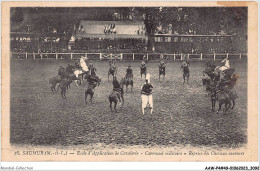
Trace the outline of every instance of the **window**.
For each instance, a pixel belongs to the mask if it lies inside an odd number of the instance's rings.
[[[164,42],[162,40],[164,39],[161,37],[155,37],[155,42]]]
[[[178,37],[174,37],[174,42],[178,42]]]
[[[171,42],[171,37],[165,37],[165,42]]]
[[[188,42],[189,40],[189,38],[185,37],[181,37],[181,42]]]

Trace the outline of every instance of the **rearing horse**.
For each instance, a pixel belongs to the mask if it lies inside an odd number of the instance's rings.
[[[183,69],[183,80],[184,80],[183,84],[185,84],[185,78],[187,78],[187,84],[189,82],[189,78],[190,74],[189,65],[188,66],[187,62],[185,62],[181,65],[181,69]]]
[[[145,62],[143,61],[140,66],[140,71],[141,79],[143,74],[145,75],[145,77],[146,79],[147,69],[145,65]]]
[[[128,90],[128,85],[131,85],[131,91],[132,93],[133,83],[133,78],[130,76],[125,76],[127,77],[123,78],[123,85],[126,85],[126,93]]]
[[[117,113],[116,105],[117,107],[118,100],[121,104],[121,97],[122,99],[122,105],[124,104],[124,100],[123,93],[124,95],[123,84],[123,79],[122,79],[119,84],[119,87],[117,88],[113,88],[113,89],[110,93],[108,97],[110,104],[110,108],[112,112],[112,103],[114,103],[114,108]],[[116,79],[115,77],[114,79]]]
[[[162,64],[157,65],[159,66],[159,81],[160,79],[160,75],[163,75],[165,80],[165,75],[166,65],[164,64],[160,65]]]
[[[93,106],[92,98],[93,99],[95,87],[100,85],[101,80],[102,79],[98,77],[95,72],[96,69],[94,68],[91,69],[91,74],[86,75],[87,82],[89,83],[86,91],[85,92],[85,102],[87,105],[87,96],[90,95],[90,101]]]
[[[114,79],[115,75],[116,77],[117,71],[117,67],[115,66],[115,62],[111,61],[109,62],[110,66],[110,67],[108,71],[108,79],[109,81],[109,76],[112,75]]]

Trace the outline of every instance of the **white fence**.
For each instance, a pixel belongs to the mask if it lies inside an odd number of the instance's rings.
[[[202,54],[204,53],[198,54],[186,54],[180,53],[176,54],[162,53],[19,53],[11,52],[11,58],[14,59],[57,59],[55,60],[62,59],[78,59],[82,56],[89,58],[87,59],[98,60],[107,60],[111,59],[126,60],[158,60],[164,58],[162,59],[171,60],[181,60],[185,57],[192,60],[220,60],[229,57],[229,59],[234,59],[238,60],[247,59],[247,54],[245,53],[222,53]]]

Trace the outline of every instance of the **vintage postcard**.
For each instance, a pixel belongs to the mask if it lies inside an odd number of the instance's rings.
[[[153,2],[42,2],[2,2],[2,76],[1,103],[2,161],[218,161],[258,161],[258,10],[256,2]]]

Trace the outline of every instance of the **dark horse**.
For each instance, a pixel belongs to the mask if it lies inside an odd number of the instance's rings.
[[[122,81],[123,85],[127,86],[126,87],[126,93],[128,90],[128,85],[131,85],[131,91],[132,93],[133,83],[133,77],[129,76],[125,76],[127,77],[123,78],[123,83]]]
[[[145,70],[147,69],[146,66],[144,67],[140,67],[140,71],[141,79],[143,74],[144,74],[146,78],[147,71]]]
[[[164,65],[159,65],[159,81],[160,79],[160,75],[163,75],[165,80],[165,74],[166,66]]]
[[[110,66],[110,67],[108,71],[108,79],[109,81],[109,76],[112,75],[114,79],[114,77],[115,77],[117,73],[117,69],[115,65],[115,62],[111,61],[109,62]]]
[[[92,98],[93,99],[95,87],[98,85],[99,87],[101,80],[96,74],[95,71],[97,69],[93,68],[91,70],[91,74],[87,74],[85,78],[87,79],[88,85],[87,90],[85,92],[85,102],[87,105],[87,96],[90,95],[90,101],[93,106]]]
[[[189,81],[190,71],[188,65],[183,65],[182,64],[181,69],[183,69],[183,80],[184,80],[183,84],[185,84],[185,78],[187,78],[187,84]]]
[[[140,71],[141,79],[143,74],[144,74],[146,79],[147,69],[145,65],[141,65],[140,67]]]
[[[113,89],[110,93],[108,97],[110,104],[110,108],[112,112],[112,103],[114,103],[114,108],[117,113],[116,105],[117,107],[118,100],[121,104],[121,97],[122,99],[122,105],[124,104],[124,100],[123,93],[124,95],[123,84],[123,79],[122,79],[119,84],[120,87],[118,88],[113,88]],[[116,79],[115,77],[114,80]],[[113,82],[114,84],[114,81]]]
[[[67,99],[66,94],[66,90],[68,90],[68,85],[72,82],[70,77],[66,77],[63,79],[62,80],[59,85],[59,87],[61,90],[61,94],[62,98]]]
[[[220,84],[216,85],[210,89],[211,97],[212,107],[212,111],[216,110],[215,109],[215,104],[217,100],[219,103],[219,108],[217,112],[218,113],[221,109],[222,105],[225,104],[225,112],[224,110],[225,114],[232,104],[231,110],[232,109],[233,109],[235,105],[235,99],[238,98],[237,94],[234,88],[228,87],[226,83],[218,83]]]
[[[56,76],[54,77],[49,79],[49,84],[51,84],[51,89],[54,94],[54,91],[56,91],[56,85],[62,81],[62,77],[60,76]]]

